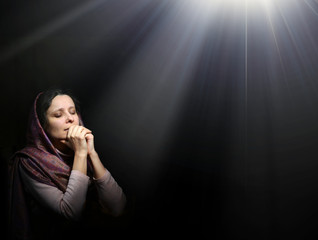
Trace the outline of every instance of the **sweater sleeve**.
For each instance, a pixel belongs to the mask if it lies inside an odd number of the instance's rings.
[[[123,211],[125,207],[126,203],[126,197],[121,188],[117,183],[108,170],[106,172],[102,177],[98,179],[94,179],[95,181],[96,186],[99,198],[99,200],[100,204],[114,216],[119,216]]]
[[[44,206],[50,209],[68,219],[77,220],[80,218],[83,207],[86,199],[86,195],[88,187],[89,181],[89,177],[78,171],[72,170],[67,187],[65,194],[57,188],[37,181],[32,178],[20,167],[19,169],[26,191],[30,193],[36,200]]]

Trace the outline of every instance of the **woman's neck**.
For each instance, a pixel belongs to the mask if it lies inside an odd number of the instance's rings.
[[[60,144],[53,144],[53,145],[59,154],[65,156],[71,156],[73,154],[73,150],[71,149],[66,145],[62,143],[58,143]]]

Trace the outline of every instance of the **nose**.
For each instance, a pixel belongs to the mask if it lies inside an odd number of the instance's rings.
[[[70,123],[74,122],[74,116],[68,113],[67,116],[66,121],[68,122],[72,122]]]

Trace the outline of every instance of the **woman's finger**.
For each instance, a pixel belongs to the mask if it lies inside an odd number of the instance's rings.
[[[67,137],[68,140],[71,138],[72,134],[73,131],[75,126],[70,126],[68,130]]]
[[[83,130],[87,130],[86,131],[91,133],[92,131],[90,129],[83,127],[82,126]]]
[[[74,129],[73,136],[74,137],[80,136],[83,129],[82,127],[77,125]]]
[[[92,133],[87,133],[85,136],[86,139],[93,139],[94,137]]]
[[[85,128],[83,129],[82,130],[80,134],[80,137],[83,138],[85,138],[86,135],[91,133],[91,131]]]
[[[78,137],[84,137],[86,134],[91,133],[91,130],[88,129],[82,126],[76,125],[74,125],[70,127],[68,131],[67,138],[68,139]]]

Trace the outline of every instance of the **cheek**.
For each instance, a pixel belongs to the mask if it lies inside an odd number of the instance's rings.
[[[47,133],[52,137],[59,137],[60,134],[61,136],[61,133],[64,133],[64,128],[62,122],[56,121],[52,121],[54,122],[50,122],[49,127],[47,129]]]
[[[75,118],[74,116],[74,124],[79,125],[79,118],[77,114]]]

